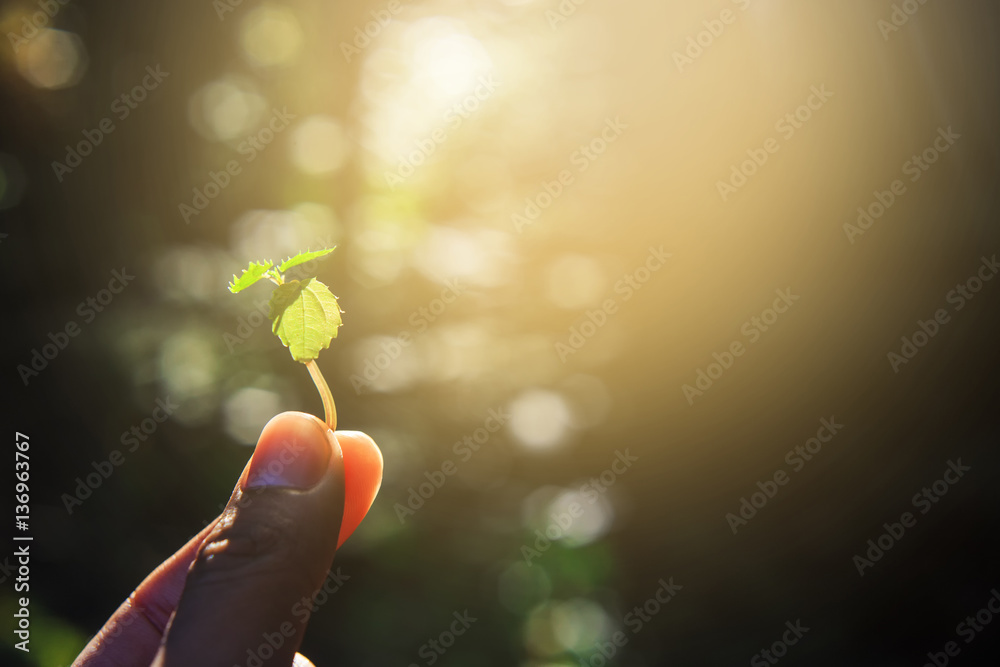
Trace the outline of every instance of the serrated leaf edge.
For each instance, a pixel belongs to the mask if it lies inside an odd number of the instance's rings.
[[[273,262],[268,260],[259,263],[251,261],[246,269],[244,269],[240,276],[233,275],[233,280],[228,286],[230,291],[235,294],[255,284],[265,277],[274,266]],[[260,273],[252,281],[242,285],[240,284],[248,274],[252,274],[255,269],[259,269]]]
[[[338,337],[339,329],[344,325],[341,317],[340,323],[333,327],[333,332],[327,341],[321,343],[316,357],[297,357],[292,351],[292,347],[278,331],[288,309],[295,301],[304,298],[302,292],[308,292],[311,298],[315,299],[327,322],[331,318],[327,310],[323,307],[323,303],[312,290],[306,290],[307,285],[314,282],[328,292],[332,298],[339,314],[345,312],[340,308],[338,299],[326,284],[315,278],[309,278],[302,281],[291,281],[283,285],[293,285],[297,283],[303,283],[303,287],[299,288],[298,296],[283,309],[281,313],[276,315],[269,311],[269,317],[272,322],[272,333],[278,337],[280,342],[288,349],[294,360],[303,363],[307,363],[318,358],[319,352],[330,347],[332,340]],[[304,321],[301,329],[307,329]],[[276,289],[269,303],[273,300]]]
[[[314,251],[305,251],[289,257],[284,260],[277,268],[279,272],[283,273],[289,269],[327,255],[333,252],[337,246]]]

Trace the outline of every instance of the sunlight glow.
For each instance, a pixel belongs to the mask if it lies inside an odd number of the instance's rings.
[[[568,435],[571,413],[566,400],[559,393],[537,389],[531,389],[520,394],[512,403],[510,409],[512,415],[509,425],[515,436],[526,448],[536,450],[549,450],[563,443]]]
[[[350,144],[341,124],[331,116],[315,115],[305,119],[294,128],[290,145],[293,162],[301,172],[311,175],[321,175],[339,170],[344,164],[349,153]]]
[[[205,138],[211,141],[227,141],[250,133],[258,124],[267,108],[267,102],[257,91],[255,84],[248,78],[232,75],[220,78],[205,85],[192,96],[189,102],[188,113],[189,121],[194,129]]]
[[[453,120],[448,109],[474,92],[479,78],[494,70],[493,61],[483,44],[469,33],[466,24],[454,19],[441,17],[427,17],[408,25],[398,22],[391,23],[382,36],[386,46],[371,53],[364,62],[361,83],[362,95],[370,109],[363,119],[367,126],[362,142],[386,163],[393,163],[413,150],[416,141],[427,138],[434,130],[444,130]]]
[[[16,57],[19,70],[26,80],[38,88],[59,89],[72,86],[79,82],[87,66],[87,56],[83,43],[76,34],[60,30],[42,29],[37,35],[16,51]]]
[[[273,5],[264,5],[250,11],[242,22],[240,39],[245,56],[251,64],[262,67],[287,66],[294,62],[302,49],[303,41],[302,31],[295,15],[292,11],[284,7]]]

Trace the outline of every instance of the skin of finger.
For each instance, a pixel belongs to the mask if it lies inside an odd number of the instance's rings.
[[[152,661],[162,640],[163,632],[180,598],[188,571],[199,549],[220,518],[216,518],[184,546],[155,569],[114,613],[77,658],[71,667],[102,667],[134,665],[146,666]],[[345,473],[345,508],[338,545],[342,544],[358,526],[373,503],[381,484],[383,460],[380,450],[371,438],[364,433],[339,430],[336,435],[343,452]],[[240,490],[238,484],[229,502],[236,502]],[[244,479],[249,462],[239,478]]]
[[[314,419],[333,449],[322,481],[307,491],[271,488],[238,489],[211,534],[207,537],[190,569],[183,592],[165,638],[153,662],[153,667],[243,664],[263,646],[258,655],[263,665],[289,667],[300,644],[310,614],[311,596],[322,584],[332,563],[344,508],[344,478],[343,457],[338,441],[319,420]]]
[[[188,570],[195,558],[200,547],[215,526],[215,520],[148,575],[139,586],[108,620],[73,663],[71,667],[147,666],[153,658],[161,642],[163,633],[181,595]]]
[[[337,431],[337,437],[343,452],[345,476],[345,510],[341,525],[338,547],[352,534],[364,518],[375,500],[381,484],[383,471],[383,457],[376,443],[366,434],[354,431]]]

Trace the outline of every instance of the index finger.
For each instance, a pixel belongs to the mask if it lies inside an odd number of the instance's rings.
[[[161,642],[163,633],[180,597],[188,571],[205,539],[215,527],[218,517],[150,573],[129,597],[114,613],[74,661],[71,667],[96,667],[100,665],[145,666],[151,662]]]

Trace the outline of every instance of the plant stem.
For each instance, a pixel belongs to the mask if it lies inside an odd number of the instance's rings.
[[[337,417],[336,410],[333,398],[329,388],[315,360],[310,360],[306,365],[323,402],[326,423],[330,430],[336,431],[337,421]]]

